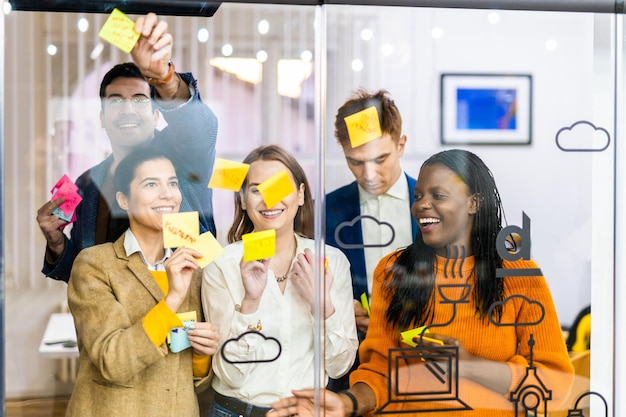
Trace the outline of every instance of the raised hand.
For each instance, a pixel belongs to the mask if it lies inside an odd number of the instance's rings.
[[[135,46],[131,52],[132,59],[145,77],[157,79],[162,79],[166,77],[169,71],[169,62],[171,57],[173,41],[173,37],[168,31],[168,26],[167,22],[160,20],[156,14],[148,12],[147,16],[139,16],[135,22],[135,31],[141,34]]]
[[[297,292],[309,305],[312,313],[314,311],[315,295],[315,277],[313,265],[314,255],[312,251],[307,248],[304,253],[297,256],[291,271],[290,278]],[[329,268],[325,268],[324,272],[323,289],[323,315],[325,319],[331,316],[335,310],[330,295],[330,291],[333,281],[333,277]]]
[[[46,202],[37,212],[37,222],[47,242],[47,250],[51,256],[46,258],[50,261],[54,261],[60,257],[65,249],[65,239],[63,233],[60,228],[69,223],[53,214],[53,211],[57,208],[64,202],[64,198],[60,196],[60,198]]]
[[[258,308],[260,301],[260,299],[267,285],[267,275],[269,259],[265,259],[260,261],[254,261],[246,262],[242,260],[240,263],[240,268],[245,295],[241,305],[241,312],[247,314],[255,312]]]
[[[192,278],[193,273],[199,266],[195,258],[203,257],[201,253],[195,250],[185,247],[181,247],[176,250],[171,257],[164,262],[165,267],[168,279],[169,288],[168,293],[165,299],[166,304],[175,312],[176,312],[184,300],[188,291]]]

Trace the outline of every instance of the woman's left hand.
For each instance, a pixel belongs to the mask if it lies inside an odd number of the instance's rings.
[[[190,342],[191,346],[196,354],[206,356],[212,355],[217,351],[219,339],[219,334],[217,325],[207,322],[195,322],[194,324],[195,328],[187,330],[187,335]]]
[[[312,263],[315,258],[313,252],[307,248],[304,253],[298,254],[292,268],[290,278],[297,292],[309,305],[312,313],[314,311],[315,295],[314,269]],[[334,313],[334,307],[330,295],[330,289],[332,285],[333,277],[328,267],[324,269],[325,274],[323,282],[323,296],[324,318],[326,319]]]

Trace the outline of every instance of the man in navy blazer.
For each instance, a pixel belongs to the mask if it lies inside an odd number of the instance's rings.
[[[116,166],[134,147],[148,142],[169,154],[175,165],[183,198],[179,211],[198,211],[200,232],[215,232],[212,205],[212,192],[207,187],[214,161],[217,130],[217,118],[208,106],[201,100],[196,81],[191,73],[178,73],[170,59],[173,41],[166,24],[153,13],[136,18],[135,30],[142,34],[131,53],[134,62],[118,64],[105,74],[100,86],[101,112],[101,123],[111,143],[112,153],[105,160],[83,173],[75,182],[82,200],[75,210],[76,218],[68,238],[59,228],[69,223],[53,214],[54,209],[61,204],[62,199],[48,201],[38,210],[37,221],[47,241],[42,271],[47,277],[68,282],[75,258],[82,249],[106,242],[114,242],[128,227],[128,219],[115,202],[112,181]],[[163,115],[168,124],[162,131],[155,130],[159,115]]]
[[[325,243],[340,248],[350,261],[355,309],[355,315],[360,341],[364,338],[369,322],[367,311],[361,303],[362,296],[369,300],[373,273],[378,262],[385,254],[412,243],[418,230],[416,222],[411,213],[416,180],[403,172],[400,161],[404,151],[407,138],[402,133],[402,119],[399,111],[387,91],[381,90],[371,93],[359,88],[338,110],[335,121],[335,136],[343,150],[348,166],[356,180],[326,195],[325,210]],[[328,388],[334,391],[340,391],[348,388],[349,374],[340,379],[330,381]],[[380,132],[371,134],[363,141],[362,132]],[[377,121],[371,114],[378,114]],[[358,365],[358,358],[353,369]]]

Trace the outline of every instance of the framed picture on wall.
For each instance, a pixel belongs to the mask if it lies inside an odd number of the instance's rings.
[[[528,74],[471,74],[443,73],[440,82],[440,136],[442,145],[527,145],[531,143],[532,121],[532,76]]]

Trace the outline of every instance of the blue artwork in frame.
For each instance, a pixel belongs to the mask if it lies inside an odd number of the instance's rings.
[[[527,145],[531,143],[532,77],[526,74],[441,74],[441,143],[445,145]]]

